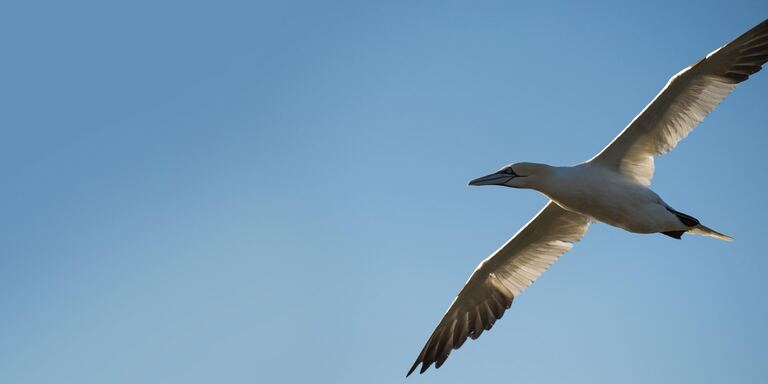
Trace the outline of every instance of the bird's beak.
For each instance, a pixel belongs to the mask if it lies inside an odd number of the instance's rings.
[[[508,181],[514,177],[508,174],[497,173],[493,173],[470,181],[468,184],[470,186],[495,185],[504,185]]]

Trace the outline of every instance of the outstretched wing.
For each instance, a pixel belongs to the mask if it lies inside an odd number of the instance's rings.
[[[571,249],[574,242],[579,241],[586,232],[590,221],[587,217],[564,209],[550,201],[533,219],[496,252],[480,263],[449,308],[417,358],[407,375],[411,374],[420,363],[422,374],[433,362],[438,369],[453,349],[457,349],[470,337],[474,339],[478,338],[484,330],[489,330],[497,319],[501,318],[505,310],[510,307],[513,299],[537,278],[564,253]]]
[[[654,157],[669,152],[701,122],[739,84],[761,69],[768,59],[768,19],[758,25],[731,42],[709,54],[703,59],[673,76],[662,90],[632,121],[612,142],[590,161],[597,164],[611,168],[645,185],[649,185],[654,171]]]

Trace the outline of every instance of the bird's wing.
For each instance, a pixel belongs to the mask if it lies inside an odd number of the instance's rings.
[[[654,171],[654,157],[671,151],[679,141],[688,135],[736,86],[761,69],[768,59],[768,19],[729,43],[709,54],[703,59],[673,76],[662,90],[629,124],[612,142],[589,162],[611,168],[645,185],[649,185]]]
[[[480,263],[456,297],[424,347],[408,373],[409,376],[421,362],[421,374],[434,362],[439,369],[453,349],[457,349],[470,337],[474,339],[478,338],[484,330],[489,330],[497,319],[501,318],[505,310],[511,306],[512,300],[537,278],[564,253],[571,249],[574,242],[579,241],[586,232],[590,221],[586,216],[563,209],[551,200],[532,220],[492,255]]]

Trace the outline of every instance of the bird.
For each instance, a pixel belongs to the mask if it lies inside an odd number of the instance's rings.
[[[585,162],[572,166],[556,166],[526,162],[514,163],[488,175],[469,181],[470,186],[493,185],[535,190],[545,195],[549,201],[530,221],[492,255],[480,262],[447,310],[406,375],[410,376],[421,363],[420,373],[424,373],[433,363],[439,369],[453,350],[460,348],[468,338],[476,339],[502,317],[517,296],[585,235],[591,222],[601,222],[635,233],[659,233],[680,240],[684,234],[698,234],[729,241],[731,237],[707,227],[694,217],[674,209],[650,188],[654,167],[654,158],[670,151],[684,138],[741,83],[760,70],[768,59],[768,18],[745,33],[672,76],[657,96],[599,153]]]

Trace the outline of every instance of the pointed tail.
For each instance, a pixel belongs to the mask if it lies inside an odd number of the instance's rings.
[[[711,229],[699,223],[686,232],[693,234],[698,234],[713,237],[721,240],[730,241],[735,240],[729,236]]]

